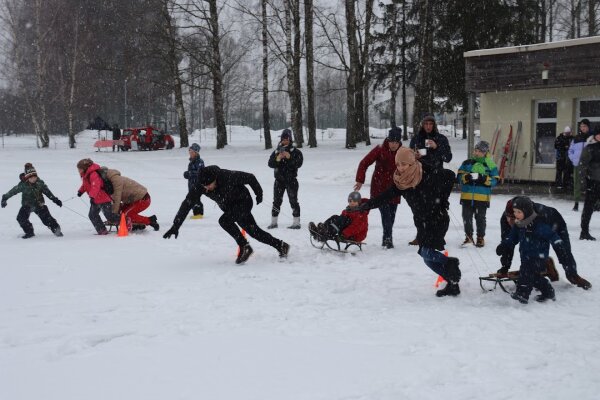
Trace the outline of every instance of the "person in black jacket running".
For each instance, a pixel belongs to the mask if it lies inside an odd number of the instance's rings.
[[[272,209],[272,220],[267,229],[278,228],[277,220],[283,200],[284,191],[287,191],[290,204],[292,209],[293,223],[287,228],[294,229],[300,229],[300,206],[298,200],[298,193],[299,185],[297,179],[297,172],[303,163],[303,156],[300,150],[299,150],[292,145],[292,135],[290,129],[284,129],[280,137],[280,142],[277,148],[271,155],[268,162],[268,166],[274,169],[275,182],[274,185],[274,197]]]
[[[251,212],[253,205],[253,201],[249,191],[245,185],[249,185],[255,193],[257,205],[261,203],[263,198],[262,188],[254,175],[246,172],[225,170],[215,166],[208,166],[201,169],[195,184],[189,191],[181,205],[173,222],[173,226],[162,236],[167,239],[174,235],[176,239],[179,233],[179,229],[185,220],[188,213],[198,202],[201,194],[215,201],[224,213],[219,219],[219,223],[224,230],[232,236],[240,248],[239,254],[236,260],[237,264],[245,262],[254,251],[240,231],[239,226],[243,229],[252,237],[261,242],[269,245],[278,250],[280,257],[287,257],[289,250],[289,245],[285,242],[274,237],[260,228],[257,224]]]

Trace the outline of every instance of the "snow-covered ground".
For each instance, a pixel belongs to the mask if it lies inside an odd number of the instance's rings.
[[[560,267],[561,281],[555,283],[557,302],[523,306],[499,290],[483,293],[476,278],[500,267],[494,250],[499,238],[499,218],[508,197],[496,195],[488,212],[487,247],[459,249],[463,234],[458,193],[452,193],[448,251],[462,261],[461,295],[457,298],[435,298],[435,277],[408,243],[416,234],[409,208],[401,203],[394,231],[396,249],[384,250],[380,247],[382,230],[378,210],[371,212],[368,245],[356,256],[327,253],[311,247],[306,224],[340,212],[353,185],[357,164],[370,148],[344,149],[343,130],[318,131],[319,148],[303,150],[305,162],[299,173],[303,230],[285,229],[293,218],[286,197],[278,229],[270,232],[292,245],[288,260],[279,260],[275,250],[250,239],[256,252],[244,266],[235,266],[236,243],[217,225],[221,212],[211,200],[205,199],[205,219],[185,221],[177,240],[162,239],[187,191],[182,174],[187,166],[187,150],[117,153],[92,150],[97,131],[80,133],[77,150],[67,149],[66,138],[52,140],[50,149],[38,150],[32,137],[5,137],[0,153],[0,190],[3,194],[16,184],[25,162],[32,162],[52,191],[65,203],[61,209],[47,202],[66,235],[58,239],[32,214],[36,237],[25,241],[15,220],[21,196],[12,197],[0,214],[0,400],[202,399],[310,400],[487,399],[597,399],[600,392],[600,336],[598,242],[578,241],[580,213],[572,212],[568,200],[535,199],[560,209],[568,223],[580,274],[597,286],[587,292],[568,284]],[[114,168],[147,186],[153,199],[147,215],[156,214],[162,229],[125,236],[96,236],[87,216],[88,197],[74,197],[80,184],[75,162],[85,157]],[[216,151],[212,132],[196,133],[191,140],[200,142],[205,163],[255,173],[263,187],[265,201],[253,211],[263,228],[269,223],[273,178],[258,131],[234,127],[227,149]],[[455,169],[466,156],[466,142],[450,138],[455,156],[449,167]],[[591,233],[600,236],[600,219],[593,215]]]

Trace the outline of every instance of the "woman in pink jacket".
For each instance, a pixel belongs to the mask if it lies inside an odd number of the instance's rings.
[[[104,183],[99,173],[100,166],[88,158],[80,160],[77,164],[78,171],[82,179],[82,184],[77,193],[79,197],[88,192],[90,199],[90,208],[88,216],[94,227],[99,235],[106,235],[108,232],[100,216],[100,210],[109,222],[119,223],[118,215],[113,214],[112,209],[112,197],[104,190]]]

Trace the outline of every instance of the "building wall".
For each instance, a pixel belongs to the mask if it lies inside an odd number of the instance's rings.
[[[518,121],[522,121],[522,132],[517,149],[516,164],[512,175],[506,167],[504,178],[531,181],[544,181],[553,182],[555,178],[555,166],[535,165],[532,158],[534,144],[532,142],[532,131],[535,135],[535,102],[539,100],[557,100],[557,136],[567,124],[575,134],[577,126],[577,100],[583,98],[600,98],[600,85],[590,86],[511,91],[488,93],[481,93],[480,102],[480,119],[481,139],[490,142],[493,148],[492,139],[497,126],[501,127],[501,134],[496,146],[495,158],[500,168],[500,160],[512,123],[514,140],[517,130]]]

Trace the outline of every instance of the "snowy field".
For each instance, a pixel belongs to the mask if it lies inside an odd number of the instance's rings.
[[[187,148],[153,152],[95,152],[92,147],[97,131],[80,133],[77,149],[67,149],[67,138],[51,139],[51,149],[38,150],[32,137],[5,137],[0,153],[0,192],[5,193],[16,184],[26,162],[32,162],[43,180],[64,203],[62,209],[47,201],[50,211],[62,227],[65,237],[57,238],[32,214],[36,237],[25,241],[16,219],[21,195],[11,198],[0,216],[0,400],[210,399],[301,400],[498,399],[599,399],[600,345],[598,242],[578,241],[580,213],[571,212],[571,201],[542,198],[534,199],[558,208],[567,221],[580,274],[595,286],[587,292],[568,283],[560,266],[561,281],[555,283],[557,302],[522,305],[499,290],[483,293],[476,278],[500,268],[495,251],[499,236],[499,217],[509,196],[494,196],[488,213],[487,246],[482,249],[458,247],[464,237],[458,193],[451,194],[451,225],[447,237],[449,255],[460,257],[463,278],[459,298],[435,298],[435,276],[424,264],[414,248],[406,244],[416,235],[410,211],[404,203],[399,206],[394,232],[395,249],[381,249],[382,228],[378,210],[371,211],[368,245],[356,256],[322,252],[310,246],[307,224],[341,211],[352,188],[358,162],[371,148],[344,149],[343,130],[319,132],[319,148],[303,150],[305,162],[299,173],[302,231],[285,229],[293,221],[286,196],[275,235],[291,244],[289,259],[280,261],[275,250],[250,239],[255,253],[244,266],[235,266],[236,243],[217,225],[221,212],[211,200],[204,198],[205,219],[185,221],[177,240],[162,239],[186,193]],[[153,200],[145,215],[157,214],[161,229],[123,237],[96,235],[87,217],[88,197],[74,197],[80,184],[75,162],[86,156],[146,185]],[[274,172],[267,167],[268,154],[256,131],[234,127],[228,147],[217,152],[212,132],[195,133],[191,141],[200,141],[205,164],[255,173],[264,190],[264,202],[253,209],[262,228],[269,224]],[[449,168],[455,169],[466,157],[466,142],[450,138],[454,158]],[[600,236],[600,217],[593,215],[590,233]],[[363,186],[363,196],[368,196],[369,185]]]

